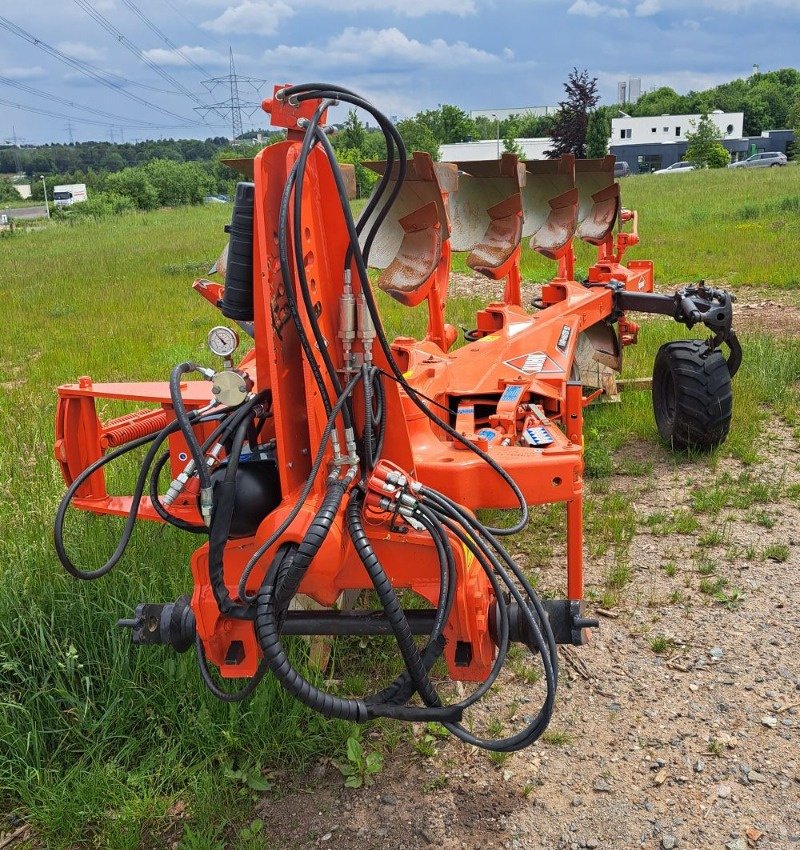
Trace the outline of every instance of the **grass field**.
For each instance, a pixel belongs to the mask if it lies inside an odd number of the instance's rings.
[[[126,559],[110,577],[85,586],[65,576],[51,546],[51,522],[63,485],[52,458],[54,387],[85,373],[99,380],[166,379],[173,364],[188,358],[207,359],[203,340],[217,314],[189,288],[193,278],[205,272],[222,244],[229,207],[215,205],[71,226],[62,223],[0,239],[0,291],[7,314],[0,342],[1,481],[8,482],[0,504],[0,809],[31,824],[44,847],[161,848],[182,835],[176,816],[182,812],[183,850],[224,847],[265,847],[265,838],[246,827],[253,797],[276,767],[302,769],[320,754],[341,753],[350,729],[346,724],[325,722],[300,708],[267,680],[251,704],[225,707],[204,692],[192,658],[161,650],[135,652],[113,623],[141,600],[170,600],[190,589],[189,556],[196,543],[172,529],[145,524],[137,530]],[[633,256],[654,256],[666,283],[700,277],[781,287],[798,286],[798,250],[792,236],[800,223],[800,168],[767,172],[731,172],[663,178],[635,177],[622,183],[626,204],[641,210],[643,245]],[[757,451],[760,430],[771,409],[794,422],[800,345],[759,336],[746,341],[746,362],[737,380],[736,422],[726,450],[748,461]],[[587,419],[589,471],[601,481],[620,462],[612,453],[630,439],[656,440],[648,392],[626,394],[624,404],[591,410]],[[649,321],[626,364],[628,375],[647,375],[660,343],[682,335],[680,327]],[[115,545],[119,523],[105,519],[92,522],[87,554],[98,560]],[[420,333],[423,314],[385,303],[389,332]],[[467,326],[478,303],[463,299],[449,307],[453,323]],[[529,278],[546,278],[550,265],[526,255],[523,269]],[[602,512],[616,509],[599,495],[589,527],[602,534]]]

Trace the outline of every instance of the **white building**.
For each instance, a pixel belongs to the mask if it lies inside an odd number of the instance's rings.
[[[702,115],[693,115],[667,115],[648,117],[621,117],[612,119],[612,132],[611,145],[615,147],[622,145],[669,144],[687,140],[685,133],[695,131]],[[728,113],[716,110],[708,116],[720,131],[723,139],[741,139],[743,135],[743,123],[744,117],[742,112]]]
[[[493,139],[440,145],[440,160],[444,162],[461,162],[491,160],[498,160],[504,151],[503,140]],[[545,150],[552,146],[552,139],[548,137],[540,138],[519,138],[515,140],[517,145],[521,148],[527,160],[545,159]]]

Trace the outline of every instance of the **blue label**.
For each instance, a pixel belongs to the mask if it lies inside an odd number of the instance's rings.
[[[507,385],[500,399],[501,402],[514,402],[518,400],[522,394],[523,388],[521,385]]]
[[[485,428],[478,431],[478,435],[490,441],[494,438],[497,432],[494,430],[489,428]]]

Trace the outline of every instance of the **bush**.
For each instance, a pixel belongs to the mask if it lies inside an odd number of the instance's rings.
[[[84,202],[74,204],[64,210],[65,217],[69,219],[84,219],[88,218],[99,219],[122,214],[133,211],[137,208],[132,199],[126,196],[112,193],[100,193],[89,198]]]
[[[159,205],[166,206],[175,206],[187,204],[199,204],[212,188],[210,175],[195,163],[179,163],[163,159],[156,159],[137,169],[142,172],[156,191]]]
[[[4,179],[0,179],[0,202],[4,203],[8,202],[13,204],[13,203],[21,200],[21,197],[13,184]]]
[[[140,210],[148,210],[155,209],[159,204],[159,194],[142,167],[131,167],[107,176],[104,187],[107,193],[127,198]]]

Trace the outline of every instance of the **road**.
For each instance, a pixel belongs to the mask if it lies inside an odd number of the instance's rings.
[[[0,207],[0,216],[6,215],[9,219],[28,219],[46,217],[47,213],[45,206],[29,207],[3,209]]]

